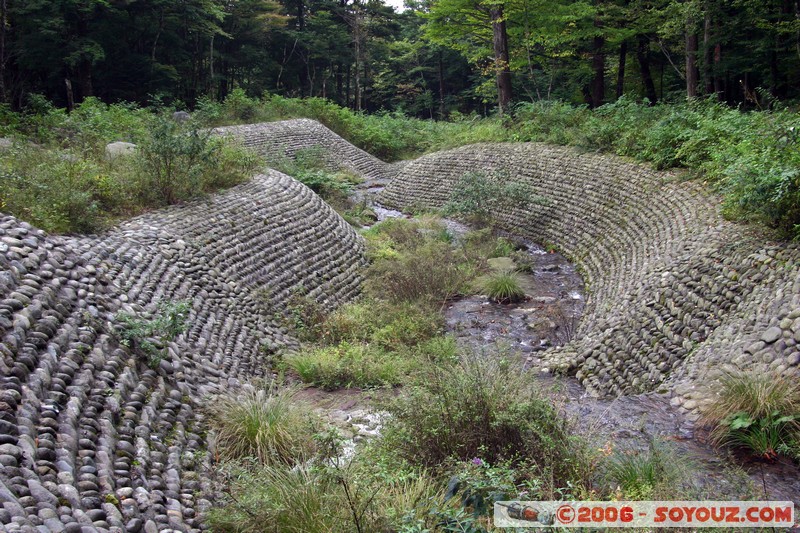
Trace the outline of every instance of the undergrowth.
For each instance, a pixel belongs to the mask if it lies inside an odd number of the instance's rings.
[[[741,373],[725,375],[720,381],[716,394],[703,413],[703,421],[712,428],[711,438],[716,444],[744,449],[762,459],[775,460],[780,455],[800,458],[800,384],[791,379],[766,373]]]

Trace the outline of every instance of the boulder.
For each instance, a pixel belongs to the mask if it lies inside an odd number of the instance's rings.
[[[172,116],[173,120],[179,123],[183,123],[187,122],[191,119],[191,115],[188,112],[184,111],[175,111]]]
[[[106,159],[115,159],[118,157],[127,156],[133,154],[136,150],[136,145],[132,143],[117,141],[119,142],[113,142],[108,144],[105,149]]]

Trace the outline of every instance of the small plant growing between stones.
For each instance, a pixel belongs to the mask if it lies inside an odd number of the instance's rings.
[[[145,355],[148,367],[154,370],[158,368],[161,361],[166,344],[186,331],[190,306],[188,302],[162,302],[155,313],[150,318],[122,313],[117,314],[116,318],[122,325],[120,335],[122,344]]]

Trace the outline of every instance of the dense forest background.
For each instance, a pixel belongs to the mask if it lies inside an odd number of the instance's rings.
[[[31,93],[41,94],[60,107],[71,107],[93,95],[107,102],[126,101],[148,104],[157,101],[193,107],[202,99],[222,100],[236,87],[255,97],[267,93],[293,97],[321,96],[352,110],[395,111],[422,118],[444,118],[455,112],[487,114],[512,102],[559,100],[596,107],[626,95],[651,102],[714,94],[723,102],[766,109],[775,101],[800,97],[800,3],[796,0],[407,0],[407,9],[400,13],[378,0],[0,0],[0,98],[14,109],[24,109]]]

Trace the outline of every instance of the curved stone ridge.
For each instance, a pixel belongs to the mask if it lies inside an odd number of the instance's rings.
[[[293,158],[297,151],[321,146],[328,161],[333,167],[344,167],[369,180],[382,180],[395,175],[397,166],[387,164],[364,151],[354,146],[320,123],[309,119],[294,119],[283,121],[216,128],[216,134],[233,136],[241,141],[244,146],[252,149],[268,159],[286,157]]]
[[[675,174],[660,172],[615,157],[579,154],[571,149],[534,144],[491,144],[469,146],[423,157],[405,166],[382,193],[381,202],[395,208],[444,206],[458,179],[469,171],[504,172],[528,185],[548,203],[495,214],[503,226],[540,242],[556,244],[581,268],[591,295],[575,340],[565,347],[549,351],[550,368],[571,371],[595,394],[614,395],[656,390],[672,390],[678,394],[674,401],[694,410],[704,399],[703,385],[722,371],[738,368],[767,369],[798,376],[800,329],[800,284],[798,280],[800,253],[795,245],[769,245],[751,230],[720,219],[717,199],[692,182],[681,182]]]
[[[243,380],[267,373],[266,351],[297,344],[274,320],[294,291],[302,290],[328,308],[353,297],[359,290],[364,245],[353,229],[311,191],[286,175],[271,171],[225,193],[199,202],[141,216],[97,237],[51,237],[9,216],[0,216],[0,465],[0,529],[7,531],[147,531],[168,529],[191,531],[202,528],[198,514],[210,504],[199,496],[210,489],[202,406],[203,397]],[[155,370],[118,342],[116,313],[155,309],[158,302],[180,300],[190,302],[189,330],[167,346],[167,354]]]

